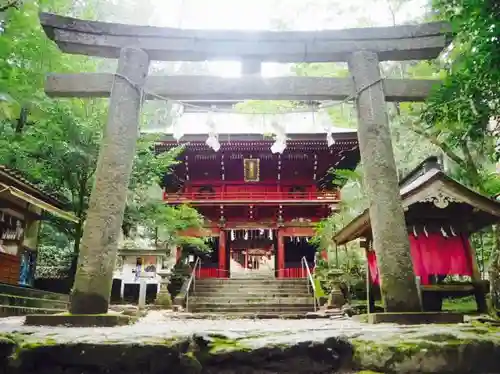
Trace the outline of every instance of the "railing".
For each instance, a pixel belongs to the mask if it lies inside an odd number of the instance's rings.
[[[204,201],[216,200],[233,201],[272,201],[295,200],[318,201],[339,201],[340,197],[338,192],[320,192],[316,191],[306,192],[251,192],[253,191],[231,192],[219,191],[217,192],[196,192],[164,193],[163,197],[164,201],[173,202]]]
[[[307,287],[310,293],[312,289],[313,302],[314,304],[314,311],[318,310],[317,309],[316,288],[313,277],[312,276],[306,257],[304,255],[301,260],[302,266],[305,270],[307,274],[308,281],[308,285],[311,288]]]
[[[186,290],[186,311],[188,311],[189,303],[189,294],[191,287],[192,286],[193,286],[193,290],[195,290],[196,276],[196,272],[197,268],[201,268],[201,259],[198,257],[196,260],[187,285]]]
[[[197,272],[196,274],[196,278],[200,279],[215,278],[228,278],[228,276],[229,270],[217,268],[204,268],[200,267]]]

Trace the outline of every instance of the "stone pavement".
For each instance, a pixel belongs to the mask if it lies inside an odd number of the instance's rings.
[[[134,325],[109,328],[83,328],[23,326],[23,317],[0,318],[0,373],[19,374],[92,374],[100,373],[117,374],[163,374],[170,371],[179,374],[274,374],[278,373],[301,374],[351,373],[357,370],[371,370],[384,373],[447,373],[454,372],[479,374],[500,372],[497,361],[500,354],[500,328],[485,324],[399,326],[387,324],[370,325],[345,317],[332,317],[328,319],[226,319],[222,318],[192,319],[189,314],[158,311],[151,311]]]
[[[323,341],[328,338],[335,337],[342,337],[348,339],[381,340],[395,338],[407,334],[417,334],[421,335],[436,334],[449,334],[453,333],[468,336],[468,324],[452,326],[444,325],[402,326],[388,324],[372,325],[356,321],[347,317],[334,317],[330,319],[306,319],[298,320],[276,319],[186,319],[180,314],[158,311],[152,311],[133,325],[108,328],[80,328],[23,326],[24,317],[9,317],[0,319],[0,334],[16,333],[24,335],[28,341],[45,339],[49,338],[59,343],[74,342],[96,343],[115,342],[125,343],[152,342],[178,337],[192,336],[193,334],[204,335],[216,334],[225,336],[229,339],[242,341],[251,346],[261,346],[271,344],[292,344],[303,341]],[[500,331],[498,335],[500,340]]]

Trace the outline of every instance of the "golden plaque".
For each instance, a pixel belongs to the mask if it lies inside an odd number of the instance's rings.
[[[258,159],[244,159],[244,181],[247,182],[258,182],[260,177],[260,160]]]

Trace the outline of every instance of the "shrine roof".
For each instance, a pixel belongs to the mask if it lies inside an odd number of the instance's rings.
[[[412,206],[419,203],[433,204],[444,211],[451,208],[454,203],[472,207],[472,212],[469,216],[455,217],[470,223],[468,228],[472,231],[477,231],[484,227],[500,221],[500,201],[483,195],[465,186],[444,173],[435,162],[436,158],[429,158],[407,176],[400,181],[400,191],[406,217]],[[368,208],[362,213],[356,217],[341,230],[334,235],[333,239],[337,245],[341,245],[363,236],[371,227]],[[476,219],[476,214],[482,215],[480,220]],[[449,212],[450,219],[456,213]]]
[[[32,194],[39,198],[45,202],[54,206],[58,208],[64,209],[66,205],[59,197],[42,189],[34,183],[29,180],[19,171],[15,169],[10,168],[5,165],[0,164],[0,182],[2,182],[9,186],[12,186],[26,193]]]

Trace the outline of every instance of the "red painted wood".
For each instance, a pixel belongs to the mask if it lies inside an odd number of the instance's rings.
[[[284,236],[303,237],[310,237],[314,236],[315,232],[315,228],[310,226],[288,226],[290,227],[285,227],[281,229],[283,233]],[[289,223],[292,224],[294,223]]]
[[[20,256],[12,255],[4,253],[0,253],[0,282],[9,284],[14,285],[19,285],[20,269]]]
[[[302,268],[285,268],[283,272],[283,278],[304,278],[308,275],[306,275],[306,271]]]
[[[227,277],[227,269],[228,270],[226,262],[226,233],[224,230],[220,230],[219,237],[219,269],[224,270],[226,271],[225,275],[222,277]]]
[[[284,235],[281,229],[279,230],[278,231],[278,235],[277,239],[278,243],[277,248],[277,256],[278,274],[278,278],[282,278],[284,277],[285,257]]]
[[[220,229],[216,227],[206,227],[202,228],[191,228],[184,230],[180,231],[179,234],[181,236],[200,237],[219,236]]]
[[[227,272],[228,271],[215,268],[202,268],[197,271],[196,276],[198,279],[217,278],[227,278]]]
[[[228,190],[227,192],[215,189],[215,193],[200,193],[196,191],[187,191],[183,193],[168,193],[164,192],[163,200],[172,203],[182,203],[198,201],[207,201],[211,200],[226,201],[239,201],[246,200],[258,202],[267,201],[283,201],[304,200],[318,202],[324,201],[325,203],[334,202],[338,202],[340,199],[338,192],[321,192],[317,191],[301,192],[284,192],[262,191],[258,191],[254,189],[246,188],[248,189]]]

